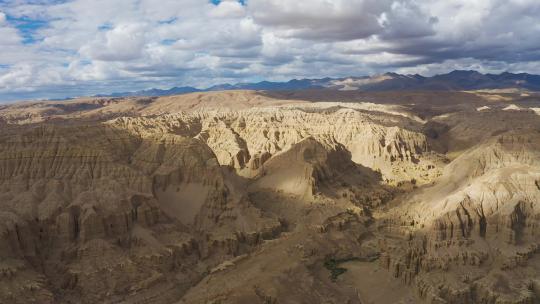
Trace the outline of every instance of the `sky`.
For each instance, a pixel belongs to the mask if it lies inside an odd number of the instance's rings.
[[[0,102],[29,99],[73,97],[154,88],[169,88],[175,86],[191,86],[202,88],[222,83],[254,82],[263,80],[282,81],[297,78],[315,78],[371,75],[385,72],[416,73],[428,76],[458,69],[472,69],[487,73],[514,72],[540,73],[540,0],[241,0],[0,0]]]

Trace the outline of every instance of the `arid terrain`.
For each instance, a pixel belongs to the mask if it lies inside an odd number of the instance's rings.
[[[540,94],[521,90],[364,92],[314,89],[294,91],[236,91],[208,92],[162,97],[83,98],[65,101],[24,102],[0,106],[0,303],[159,303],[193,304],[260,303],[268,304],[317,303],[540,304]]]

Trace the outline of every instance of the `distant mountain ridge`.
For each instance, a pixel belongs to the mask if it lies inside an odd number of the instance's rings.
[[[128,92],[121,92],[109,94],[102,94],[94,95],[94,97],[118,97],[141,96],[163,96],[176,95],[197,92],[202,90],[197,89],[193,87],[174,87],[169,89],[156,89],[156,88],[145,90],[136,91]]]
[[[416,74],[410,74],[406,75],[394,73],[387,73],[379,75],[354,77],[310,79],[295,79],[285,82],[277,82],[263,81],[255,83],[220,84],[204,89],[200,89],[192,87],[174,87],[170,89],[151,89],[138,91],[96,95],[93,97],[117,97],[140,96],[166,96],[197,92],[229,90],[291,90],[314,89],[354,90],[365,91],[388,91],[411,90],[433,90],[446,91],[455,90],[459,91],[468,90],[509,89],[523,89],[533,91],[540,91],[540,75],[521,73],[516,74],[507,72],[499,74],[484,74],[471,70],[456,70],[449,73],[426,77]]]

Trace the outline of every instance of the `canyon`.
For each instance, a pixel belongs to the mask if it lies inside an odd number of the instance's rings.
[[[233,90],[158,97],[92,97],[61,101],[23,102],[0,106],[0,303],[442,303],[531,304],[540,302],[540,93],[513,90],[365,92],[346,90],[261,91]]]

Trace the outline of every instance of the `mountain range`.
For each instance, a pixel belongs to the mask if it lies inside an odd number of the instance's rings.
[[[456,70],[449,73],[427,77],[420,75],[389,73],[371,76],[311,79],[294,79],[284,82],[277,82],[263,81],[254,83],[221,84],[202,89],[187,86],[164,89],[152,89],[128,92],[120,92],[109,94],[94,95],[97,97],[155,96],[166,96],[197,92],[232,90],[291,90],[314,89],[354,90],[363,91],[382,91],[419,90],[452,91],[498,89],[520,89],[534,91],[540,91],[540,75],[536,75],[524,73],[512,73],[506,72],[499,74],[484,74],[471,70]]]

